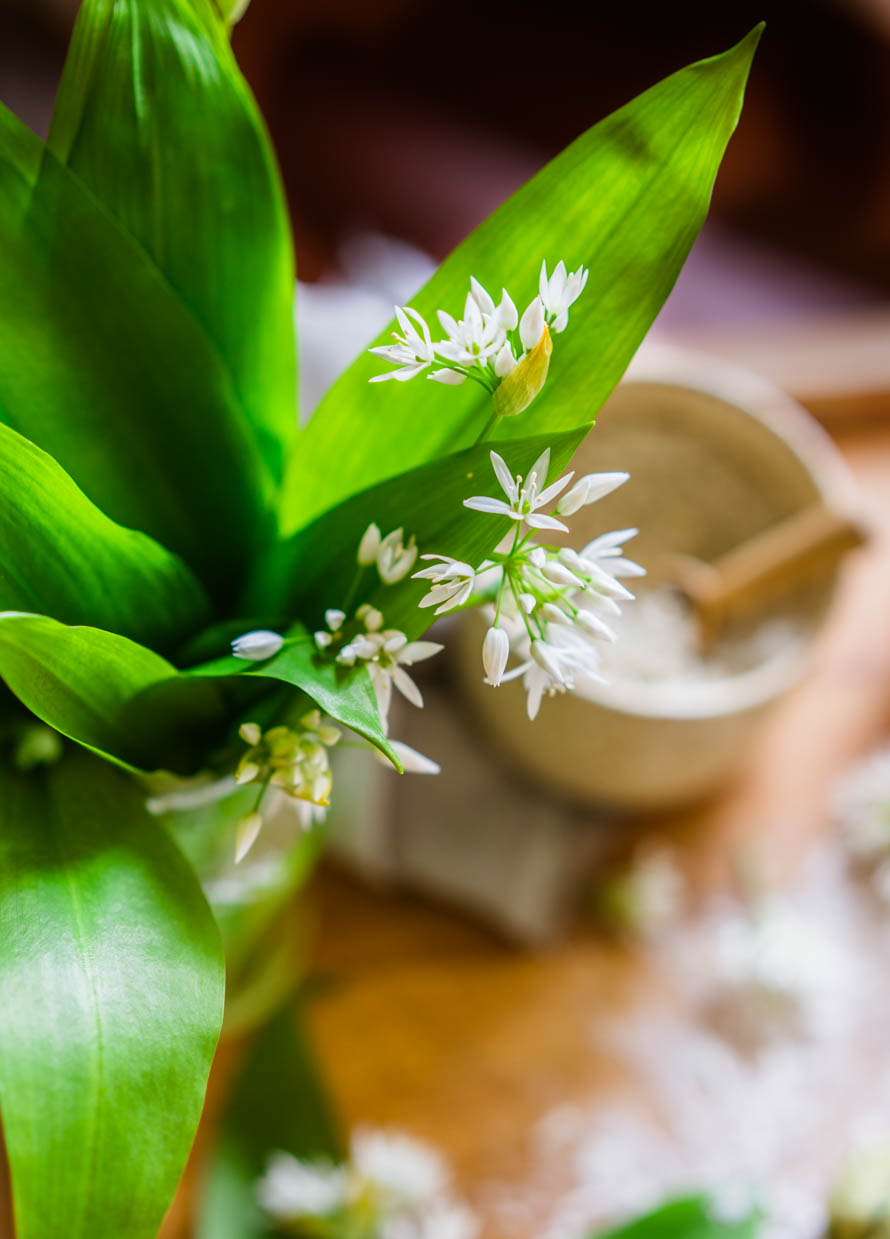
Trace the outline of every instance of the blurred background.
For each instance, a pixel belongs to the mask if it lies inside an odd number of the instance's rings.
[[[745,477],[743,508],[758,526],[788,515],[781,489],[803,488],[797,505],[838,492],[869,528],[869,544],[840,571],[833,607],[811,606],[813,646],[807,678],[728,738],[738,760],[704,799],[652,795],[645,814],[542,774],[535,756],[551,736],[550,766],[587,725],[544,706],[535,733],[499,747],[493,738],[508,727],[471,688],[452,702],[470,655],[429,674],[424,714],[398,720],[397,734],[447,765],[439,783],[386,780],[377,767],[356,765],[344,786],[332,835],[348,870],[324,867],[312,883],[311,973],[320,984],[308,1016],[336,1102],[347,1121],[400,1126],[444,1148],[487,1239],[575,1239],[588,1227],[691,1187],[753,1182],[774,1192],[774,1234],[813,1239],[827,1226],[827,1188],[862,1141],[890,1141],[890,1006],[885,996],[890,949],[890,758],[869,756],[890,741],[890,1],[886,0],[691,0],[676,6],[625,3],[444,6],[415,0],[254,0],[234,36],[235,51],[264,111],[281,161],[292,213],[302,291],[304,394],[309,404],[390,312],[473,227],[558,151],[604,115],[682,65],[723,50],[766,19],[742,118],[719,175],[711,216],[652,334],[659,352],[637,378],[660,377],[765,417],[789,469],[762,467],[773,450],[690,407],[681,417],[688,474],[646,482],[656,448],[632,464],[607,436],[625,420],[605,413],[586,468],[631,468],[649,507],[648,528],[675,529],[695,554],[730,503],[719,479]],[[0,98],[44,134],[76,7],[74,0],[0,0]],[[690,769],[717,733],[727,705],[662,746],[661,769]],[[645,782],[640,731],[623,731],[607,764]],[[324,353],[333,325],[348,336],[346,356]],[[890,1203],[890,1156],[883,1156],[878,1196]],[[620,735],[616,715],[596,720],[602,737]],[[638,522],[619,508],[604,528]],[[768,380],[766,388],[738,376],[737,365]]]

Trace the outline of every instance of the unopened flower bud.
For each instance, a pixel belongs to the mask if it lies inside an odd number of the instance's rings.
[[[272,657],[279,652],[284,643],[284,637],[277,633],[267,630],[258,630],[241,635],[230,643],[233,655],[239,659],[253,661],[262,661]]]
[[[505,630],[499,627],[490,627],[487,632],[483,642],[482,659],[487,681],[494,686],[499,685],[505,670],[510,650],[509,638]]]

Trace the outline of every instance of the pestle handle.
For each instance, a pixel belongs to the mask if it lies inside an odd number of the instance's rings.
[[[848,516],[818,503],[771,527],[708,564],[688,557],[677,557],[673,564],[676,584],[687,596],[699,623],[703,645],[710,645],[728,619],[757,610],[761,606],[801,584],[830,571],[843,555],[867,541],[862,524]]]

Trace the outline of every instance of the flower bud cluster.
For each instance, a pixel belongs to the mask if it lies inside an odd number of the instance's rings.
[[[277,787],[292,797],[325,807],[330,803],[331,775],[327,750],[340,740],[340,730],[324,719],[318,709],[309,712],[299,720],[298,727],[276,726],[263,732],[257,723],[244,723],[238,733],[248,746],[235,771],[235,779],[238,784],[258,783]]]

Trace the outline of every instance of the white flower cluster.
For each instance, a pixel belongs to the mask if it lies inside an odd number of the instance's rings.
[[[890,748],[875,751],[848,770],[837,785],[833,800],[834,815],[840,827],[842,841],[854,866],[869,877],[879,897],[890,903]]]
[[[242,860],[256,839],[263,823],[260,807],[265,792],[269,786],[274,786],[293,798],[321,808],[328,807],[332,783],[328,751],[340,738],[341,732],[315,708],[300,719],[297,728],[276,726],[264,732],[256,722],[244,723],[239,730],[240,737],[248,746],[235,770],[235,782],[240,785],[256,783],[261,787],[254,810],[240,820],[236,834],[236,861]]]
[[[264,1212],[279,1226],[301,1226],[324,1239],[338,1239],[345,1234],[376,1239],[474,1239],[479,1229],[476,1217],[451,1194],[448,1170],[442,1158],[431,1148],[400,1133],[361,1129],[352,1136],[349,1163],[340,1165],[325,1161],[303,1161],[283,1152],[273,1154],[257,1187],[257,1200]]]
[[[564,261],[559,261],[550,277],[543,262],[539,278],[539,291],[521,316],[508,292],[503,288],[498,304],[474,277],[465,302],[463,319],[457,320],[443,309],[436,312],[446,338],[433,342],[428,324],[417,311],[409,307],[394,307],[400,331],[392,332],[396,344],[369,349],[372,354],[394,365],[396,369],[373,377],[371,383],[389,380],[406,381],[434,366],[428,377],[443,384],[458,385],[470,378],[494,392],[549,332],[561,333],[568,324],[569,310],[585,287],[589,273],[584,267],[568,274]]]
[[[627,480],[626,473],[588,474],[567,490],[572,472],[547,487],[550,451],[544,451],[525,478],[512,475],[503,459],[492,450],[491,462],[506,499],[477,495],[464,501],[465,507],[516,521],[513,538],[477,567],[445,556],[423,555],[433,563],[414,575],[433,584],[419,606],[436,606],[436,615],[468,602],[476,587],[493,593],[493,618],[483,643],[482,659],[487,681],[494,686],[523,675],[530,719],[536,717],[543,695],[572,688],[585,679],[597,678],[598,657],[597,642],[616,639],[602,616],[621,612],[617,602],[634,597],[618,579],[643,575],[645,570],[622,554],[622,544],[637,532],[633,530],[614,531],[596,538],[580,551],[537,545],[531,539],[534,530],[569,531],[563,519],[607,494]],[[539,511],[562,495],[551,515]],[[508,673],[511,650],[520,660]]]

